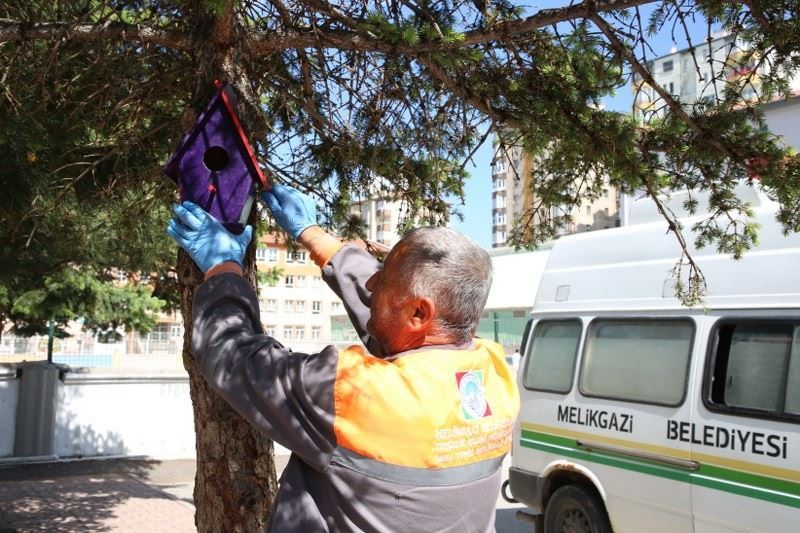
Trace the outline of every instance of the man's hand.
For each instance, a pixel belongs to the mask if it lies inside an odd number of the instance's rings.
[[[261,198],[269,208],[275,221],[296,241],[302,232],[309,227],[317,225],[316,210],[316,205],[313,199],[309,196],[291,187],[275,183],[268,191],[262,193]]]
[[[199,206],[188,200],[179,205],[175,205],[173,209],[175,215],[168,223],[167,233],[186,251],[201,270],[205,273],[214,266],[227,261],[234,261],[241,266],[243,262],[243,256],[252,236],[252,226],[246,226],[245,230],[239,235],[232,234],[218,221]]]

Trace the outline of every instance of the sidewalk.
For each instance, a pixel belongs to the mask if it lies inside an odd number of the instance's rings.
[[[0,533],[57,532],[111,532],[194,533],[194,506],[190,503],[195,465],[193,460],[162,461],[127,459],[111,459],[35,464],[0,464]]]
[[[131,459],[82,460],[50,463],[0,464],[0,533],[82,533],[86,532],[157,533],[195,533],[192,497],[196,462],[192,459],[173,460]],[[515,515],[521,505],[509,504],[498,498],[496,531],[503,533],[530,531],[530,525],[516,520]],[[288,460],[288,451],[276,450],[276,468],[280,473]]]

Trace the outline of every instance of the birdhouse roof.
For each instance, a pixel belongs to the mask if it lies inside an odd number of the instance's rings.
[[[218,90],[206,108],[198,117],[192,129],[182,139],[178,148],[165,165],[164,173],[179,185],[178,164],[192,146],[194,141],[203,133],[207,133],[211,120],[215,113],[223,113],[230,122],[231,132],[237,141],[245,151],[247,155],[246,159],[252,173],[251,178],[263,187],[267,188],[266,178],[257,162],[254,150],[249,142],[242,126],[235,111],[237,99],[230,85],[217,80],[215,84]]]

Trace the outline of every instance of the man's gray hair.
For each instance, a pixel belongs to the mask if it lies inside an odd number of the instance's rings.
[[[453,338],[454,343],[466,343],[473,337],[487,300],[492,281],[492,265],[489,253],[467,236],[448,228],[440,227],[422,227],[406,232],[401,242],[404,249],[398,271],[403,283],[414,297],[430,297],[436,306],[440,327]]]

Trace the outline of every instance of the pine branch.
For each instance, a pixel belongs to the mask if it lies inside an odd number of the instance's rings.
[[[330,47],[344,50],[398,53],[409,55],[439,51],[447,51],[493,41],[515,42],[526,38],[528,34],[540,28],[571,20],[589,17],[594,13],[620,10],[653,2],[657,0],[603,0],[584,2],[566,7],[540,10],[535,14],[522,20],[506,21],[491,25],[487,28],[465,32],[463,41],[455,43],[446,43],[439,40],[423,41],[417,44],[387,43],[375,37],[353,31],[365,20],[345,16],[338,11],[325,10],[326,14],[349,26],[352,30],[323,30],[318,27],[304,31],[289,29],[251,32],[252,50],[259,55],[266,55],[289,49],[316,47]],[[98,25],[62,22],[27,23],[8,19],[0,19],[0,42],[22,42],[58,38],[67,38],[86,41],[100,38],[129,42],[141,42],[185,50],[190,48],[190,37],[182,32],[157,29],[142,25],[128,24],[117,22]],[[311,0],[307,0],[308,5],[318,9],[325,4]]]
[[[145,26],[121,23],[88,24],[65,22],[46,22],[30,23],[6,19],[0,19],[0,43],[11,42],[25,42],[61,38],[82,41],[93,41],[99,39],[105,39],[126,42],[136,42],[146,44],[152,44],[182,50],[188,49],[190,44],[189,37],[181,32],[156,29]]]

